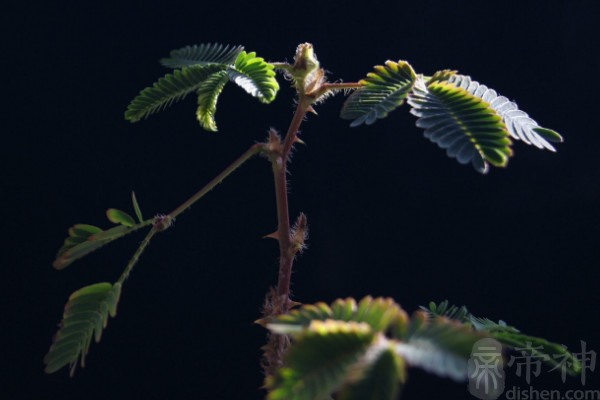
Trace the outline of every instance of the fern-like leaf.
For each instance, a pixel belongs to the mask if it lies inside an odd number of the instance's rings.
[[[233,66],[227,68],[230,80],[234,82],[253,96],[258,98],[262,103],[269,103],[274,100],[279,89],[279,85],[276,79],[273,65],[265,62],[263,58],[257,57],[255,52],[247,53],[243,50],[237,57]]]
[[[235,61],[239,53],[243,52],[244,46],[234,46],[215,44],[203,44],[183,47],[183,48],[171,51],[169,58],[164,58],[160,60],[161,64],[170,68],[182,68],[194,65],[219,64],[230,65]]]
[[[532,359],[541,361],[547,365],[554,367],[550,370],[559,370],[574,376],[580,374],[582,366],[581,363],[575,355],[568,351],[566,346],[550,342],[542,338],[530,336],[517,332],[512,332],[504,330],[498,331],[491,331],[490,334],[493,338],[512,350],[523,354],[532,357]]]
[[[473,330],[481,332],[496,340],[509,349],[513,351],[523,352],[537,360],[539,360],[550,366],[555,370],[560,370],[571,375],[575,375],[581,372],[581,364],[575,355],[568,351],[566,346],[548,341],[542,338],[526,335],[522,333],[516,328],[506,324],[504,321],[495,322],[489,319],[477,317],[466,311],[466,307],[448,306],[448,301],[444,301],[437,305],[431,301],[429,308],[420,307],[428,313],[430,318],[436,318],[443,315],[461,322],[465,322],[465,326],[470,326]]]
[[[407,341],[396,344],[396,352],[411,366],[419,367],[427,371],[443,377],[449,377],[457,381],[465,380],[467,376],[469,358],[474,345],[478,341],[486,336],[481,333],[473,331],[471,327],[448,319],[439,317],[432,319],[428,319],[426,313],[418,312],[412,318]]]
[[[346,101],[341,111],[341,118],[346,119],[352,119],[351,127],[355,127],[364,123],[371,125],[378,119],[384,118],[393,110],[402,105],[408,94],[412,88],[416,80],[416,76],[411,66],[406,61],[387,61],[384,66],[375,66],[375,71],[368,74],[366,78],[360,81],[363,86],[350,95]]]
[[[215,118],[217,100],[225,85],[229,81],[229,77],[226,71],[222,71],[212,75],[205,81],[201,84],[197,91],[198,97],[198,107],[196,113],[197,118],[202,127],[206,130],[216,132],[217,128]]]
[[[338,299],[330,306],[324,303],[317,303],[313,305],[304,305],[297,309],[292,310],[287,314],[278,316],[267,322],[267,328],[276,333],[293,335],[302,333],[315,320],[323,321],[332,320],[347,322],[367,323],[376,333],[386,330],[392,324],[407,324],[408,316],[391,298],[374,298],[367,296],[358,303],[353,299]]]
[[[469,321],[470,315],[466,306],[458,307],[454,305],[449,305],[448,299],[437,304],[434,302],[429,302],[429,307],[425,307],[421,306],[420,308],[428,313],[429,317],[445,317],[463,323]]]
[[[135,231],[152,223],[151,219],[132,226],[120,225],[107,230],[103,230],[95,226],[84,224],[76,224],[68,230],[69,235],[65,240],[63,245],[59,250],[56,258],[52,266],[59,270],[64,269],[75,261],[87,255],[105,245],[115,240]]]
[[[179,70],[175,70],[172,74],[168,74],[161,78],[151,87],[144,89],[129,105],[125,113],[125,119],[134,122],[138,121],[167,107],[173,102],[181,100],[190,93],[196,91],[208,77],[217,72],[224,70],[227,66],[219,64],[209,64],[205,65],[193,65]]]
[[[53,338],[53,343],[44,359],[46,373],[53,373],[68,365],[72,376],[78,363],[83,367],[85,366],[85,358],[88,353],[92,339],[99,343],[104,328],[106,327],[109,315],[115,318],[121,290],[121,284],[97,283],[78,290],[71,294],[65,307],[60,328]]]
[[[267,378],[266,386],[270,391],[268,395],[268,400],[305,400],[324,399],[339,386],[354,363],[366,352],[374,337],[371,327],[367,323],[346,322],[329,320],[323,321],[315,320],[302,334],[297,336],[293,345],[286,355],[284,362],[285,367],[280,368],[275,375]]]
[[[482,99],[490,105],[502,119],[508,130],[512,138],[534,146],[541,149],[547,149],[554,152],[556,150],[549,142],[559,143],[563,141],[562,137],[555,131],[539,126],[536,121],[530,118],[527,114],[519,109],[516,103],[511,101],[507,98],[498,94],[495,90],[491,89],[472,80],[469,76],[454,74],[448,78],[448,81],[459,87],[463,88],[471,94]]]
[[[408,103],[413,107],[411,113],[418,117],[417,126],[425,129],[425,136],[440,147],[446,150],[449,157],[456,158],[460,164],[471,163],[475,169],[482,173],[486,173],[489,167],[488,163],[499,167],[506,166],[508,159],[512,154],[508,133],[500,118],[487,102],[471,94],[466,90],[446,81],[433,81],[428,84],[420,77],[415,84],[413,91],[409,96]]]

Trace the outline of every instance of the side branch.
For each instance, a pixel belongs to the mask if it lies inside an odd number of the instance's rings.
[[[219,184],[234,171],[255,155],[265,150],[265,145],[262,143],[257,143],[252,146],[241,156],[200,190],[186,201],[170,213],[168,215],[173,219],[193,205],[197,201]]]

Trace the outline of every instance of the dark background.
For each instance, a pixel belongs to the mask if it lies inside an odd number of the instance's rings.
[[[530,334],[544,336],[579,352],[581,339],[593,350],[600,350],[597,332],[600,174],[597,164],[598,133],[598,14],[592,1],[527,1],[516,3],[451,1],[393,2],[254,3],[202,2],[31,2],[6,7],[3,61],[5,96],[1,175],[5,216],[1,273],[3,318],[0,387],[1,399],[110,398],[261,399],[259,358],[265,332],[251,322],[258,318],[265,291],[276,282],[277,242],[260,238],[276,229],[272,176],[268,162],[256,158],[177,220],[174,228],[156,237],[125,285],[117,318],[111,320],[100,344],[93,344],[86,365],[70,380],[66,371],[45,376],[42,363],[69,293],[90,283],[116,280],[142,235],[125,238],[58,273],[50,265],[71,224],[86,223],[109,227],[103,213],[108,206],[131,210],[129,196],[134,188],[145,215],[170,212],[255,142],[263,139],[270,126],[285,132],[293,111],[293,93],[282,78],[278,100],[267,107],[230,84],[223,93],[217,115],[220,133],[202,132],[194,118],[195,102],[192,97],[134,126],[122,119],[129,100],[167,71],[156,62],[172,49],[198,43],[240,44],[270,61],[291,61],[297,43],[312,42],[331,80],[355,81],[386,60],[407,59],[418,72],[429,74],[444,68],[457,69],[514,100],[540,124],[559,131],[565,138],[556,155],[517,143],[509,168],[483,176],[457,163],[421,136],[406,106],[370,127],[351,128],[338,117],[342,97],[331,98],[301,128],[307,147],[298,147],[291,166],[290,214],[307,213],[310,226],[309,250],[297,261],[293,278],[294,299],[305,303],[366,294],[392,296],[409,312],[433,299],[468,305],[474,314],[504,320]],[[464,386],[412,369],[404,398],[471,398]],[[599,371],[589,374],[585,388],[575,377],[564,383],[547,369],[532,382],[535,389],[600,389]],[[528,387],[508,368],[509,384]]]

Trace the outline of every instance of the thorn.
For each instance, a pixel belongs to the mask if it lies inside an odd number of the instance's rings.
[[[297,136],[296,136],[294,140],[295,143],[300,143],[298,144],[306,145],[306,143]]]
[[[279,241],[279,235],[278,231],[276,231],[267,235],[263,236],[263,239],[268,238],[274,239],[278,241]]]
[[[310,105],[307,109],[307,112],[310,112],[318,116],[318,114],[315,109],[311,106]]]

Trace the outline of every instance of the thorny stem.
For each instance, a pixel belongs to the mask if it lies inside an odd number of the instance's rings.
[[[274,176],[277,211],[278,223],[277,236],[279,243],[280,254],[278,283],[277,288],[277,294],[279,298],[279,310],[273,310],[277,314],[285,313],[288,309],[291,275],[294,256],[291,239],[291,232],[288,207],[287,184],[287,164],[292,146],[297,140],[297,135],[302,122],[310,105],[310,102],[301,98],[298,102],[294,116],[291,122],[284,140],[283,147],[281,153],[272,159],[272,164]]]

